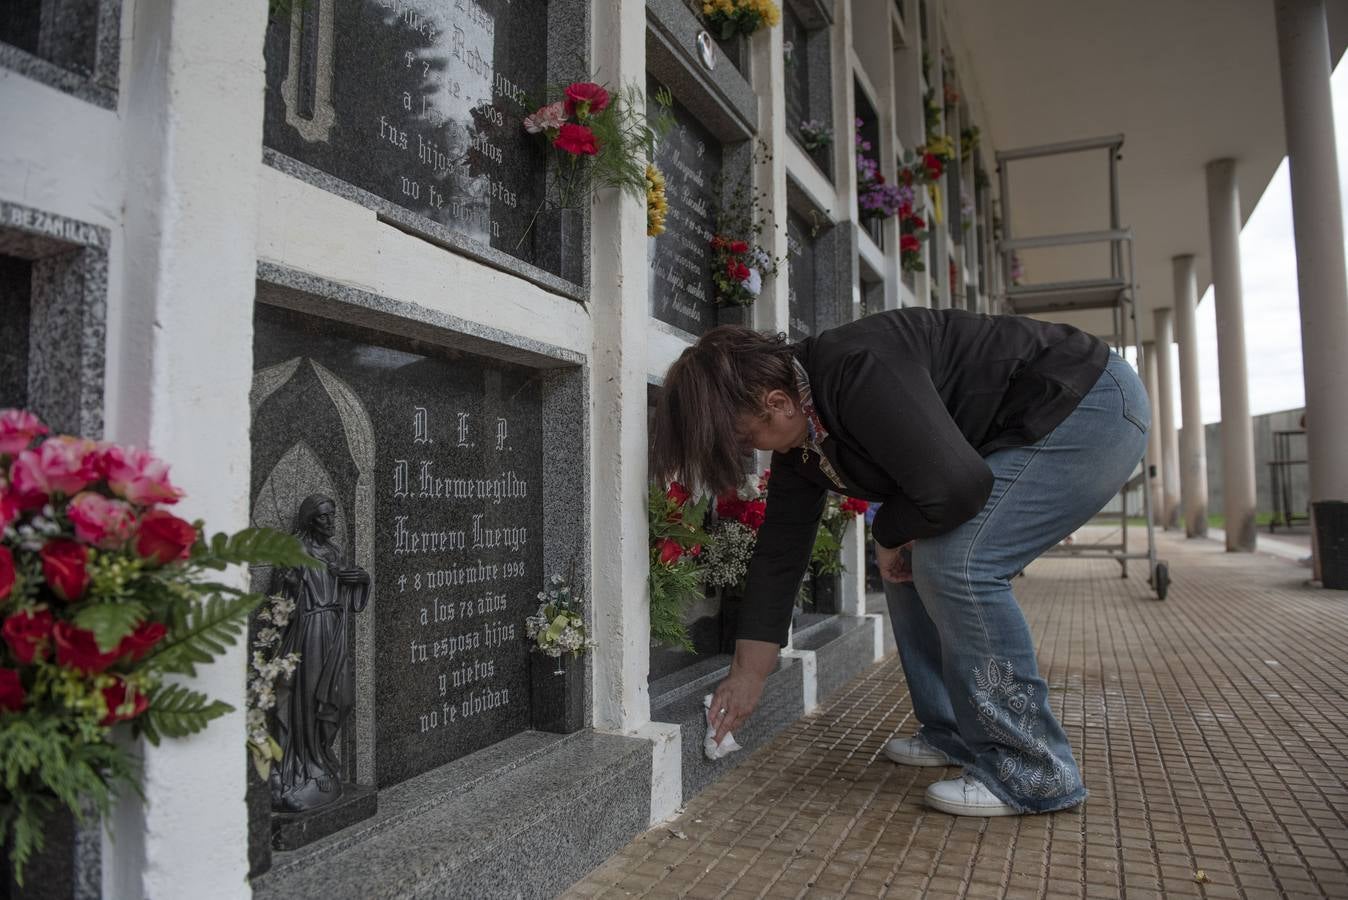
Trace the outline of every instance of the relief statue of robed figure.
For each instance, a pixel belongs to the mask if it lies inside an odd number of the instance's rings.
[[[316,809],[337,800],[342,795],[341,767],[332,749],[355,703],[354,663],[348,636],[348,614],[360,614],[368,603],[371,585],[370,574],[360,567],[347,564],[341,548],[334,543],[336,503],[327,496],[316,494],[304,498],[297,513],[295,531],[307,552],[325,565],[314,568],[290,568],[278,572],[272,588],[295,601],[296,607],[276,653],[282,656],[296,651],[300,656],[294,676],[277,690],[276,735],[283,752],[279,765],[273,767],[270,785],[274,811],[292,813]]]

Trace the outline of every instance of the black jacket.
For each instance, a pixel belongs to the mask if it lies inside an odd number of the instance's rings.
[[[994,477],[983,458],[1001,448],[1032,444],[1050,432],[1071,413],[1104,371],[1110,350],[1101,340],[1077,329],[1020,317],[978,315],[962,311],[909,308],[872,315],[805,340],[794,348],[809,377],[816,412],[829,435],[820,446],[851,496],[882,503],[872,525],[874,538],[886,548],[949,532],[977,514],[990,496]],[[747,593],[738,628],[738,638],[786,643],[795,594],[806,569],[827,490],[835,486],[819,466],[817,454],[798,449],[773,455],[766,513],[747,575]]]

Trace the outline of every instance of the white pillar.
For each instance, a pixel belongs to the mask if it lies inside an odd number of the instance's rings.
[[[1138,362],[1149,400],[1150,416],[1153,425],[1148,431],[1146,487],[1150,492],[1151,513],[1153,524],[1161,524],[1164,505],[1164,495],[1161,471],[1163,457],[1160,431],[1156,424],[1160,421],[1156,351],[1155,342],[1144,342],[1142,346],[1142,359]]]
[[[1160,467],[1163,501],[1157,520],[1166,531],[1178,527],[1179,521],[1180,492],[1177,436],[1175,423],[1173,366],[1171,356],[1171,346],[1173,342],[1172,311],[1168,308],[1154,310],[1154,339],[1156,366],[1157,401],[1160,417],[1153,420],[1153,430],[1159,432],[1161,455],[1158,461]]]
[[[1206,445],[1201,406],[1195,315],[1197,301],[1196,276],[1193,255],[1184,255],[1173,258],[1175,335],[1179,351],[1179,374],[1183,428],[1179,436],[1179,448],[1182,515],[1187,537],[1204,537],[1208,530],[1208,497]]]
[[[1343,398],[1343,388],[1348,382],[1348,286],[1346,282],[1341,196],[1330,86],[1330,64],[1325,0],[1277,0],[1276,13],[1286,136],[1289,156],[1298,271],[1311,501],[1348,500],[1348,405]]]
[[[758,153],[758,161],[754,175],[756,192],[767,198],[773,225],[760,236],[761,247],[773,257],[784,260],[776,276],[767,280],[754,306],[754,326],[760,330],[789,333],[789,278],[790,256],[786,232],[787,214],[786,144],[789,139],[786,132],[785,93],[779,87],[786,82],[782,28],[761,28],[751,39],[752,60],[758,103],[758,138],[766,144],[766,149]]]
[[[592,593],[596,642],[593,677],[593,715],[595,728],[628,732],[649,722],[649,642],[647,502],[647,242],[644,204],[623,194],[606,191],[592,209],[592,295],[594,339],[591,369],[592,487]],[[611,84],[645,83],[645,8],[639,5],[608,0],[595,8],[592,51],[593,66]]]
[[[1239,242],[1241,215],[1235,160],[1221,159],[1208,162],[1206,169],[1209,223],[1217,329],[1220,387],[1223,466],[1223,505],[1227,551],[1252,552],[1256,544],[1255,512],[1256,500],[1252,425],[1249,412],[1247,371]]]
[[[107,437],[151,448],[171,463],[175,482],[188,493],[178,512],[189,519],[202,518],[211,531],[234,531],[248,524],[250,449],[249,435],[257,229],[257,181],[261,162],[264,86],[262,51],[267,13],[265,0],[226,4],[171,4],[165,0],[134,3],[126,28],[121,118],[125,129],[121,152],[127,174],[122,301],[108,313],[119,325],[108,348]],[[104,841],[103,896],[161,899],[246,897],[248,831],[245,802],[245,646],[241,641],[199,672],[191,686],[235,708],[195,737],[140,744],[145,799],[123,797],[114,814],[112,838]]]

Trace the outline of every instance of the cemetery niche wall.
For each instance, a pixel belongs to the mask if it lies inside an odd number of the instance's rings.
[[[832,129],[833,121],[832,74],[829,26],[832,18],[826,5],[813,0],[784,0],[782,4],[783,50],[784,55],[786,132],[831,181],[833,174]]]
[[[264,136],[269,161],[278,168],[375,209],[385,221],[411,233],[501,267],[579,300],[587,277],[587,211],[541,209],[554,154],[523,128],[523,119],[541,105],[549,85],[585,77],[576,48],[587,43],[589,3],[574,0],[460,0],[433,5],[394,0],[311,0],[293,5],[269,23],[266,42],[267,90]]]
[[[255,315],[251,498],[254,523],[309,534],[325,555],[327,576],[298,585],[293,573],[254,570],[254,587],[293,596],[297,603],[304,638],[286,641],[314,657],[308,677],[297,671],[295,683],[332,710],[322,738],[300,740],[298,751],[320,760],[308,773],[341,783],[308,785],[284,761],[273,776],[271,825],[254,818],[253,830],[270,828],[277,849],[297,848],[374,812],[373,798],[362,814],[340,808],[332,793],[357,798],[408,780],[523,732],[531,726],[529,648],[523,622],[537,607],[536,595],[553,571],[585,580],[583,432],[579,367],[547,369],[483,355],[259,301]],[[303,711],[277,693],[281,701],[271,719],[274,736],[306,727]],[[331,827],[314,826],[313,816],[328,816]],[[266,297],[293,297],[268,285]],[[559,471],[544,475],[545,454]]]
[[[674,122],[657,145],[655,164],[665,174],[668,205],[666,231],[649,242],[651,316],[692,335],[700,335],[717,324],[710,244],[716,225],[715,218],[719,200],[716,193],[723,178],[723,153],[721,145],[706,126],[676,99],[670,110]],[[650,78],[647,91],[652,99],[663,85]]]
[[[122,0],[7,0],[0,15],[0,66],[107,109],[115,109],[117,104]]]

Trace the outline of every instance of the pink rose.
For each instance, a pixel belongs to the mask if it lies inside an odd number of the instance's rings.
[[[20,451],[12,466],[10,474],[11,487],[15,500],[22,509],[38,509],[52,494],[75,495],[97,477],[97,447],[92,441],[68,436],[57,436],[44,441],[37,449]]]
[[[67,506],[67,513],[74,527],[77,539],[105,550],[120,549],[135,534],[136,520],[132,507],[126,502],[109,499],[91,492],[81,492]]]
[[[170,483],[168,465],[147,451],[105,444],[101,449],[98,460],[100,470],[114,493],[134,504],[143,506],[176,503],[184,493]]]
[[[16,409],[6,409],[0,412],[0,456],[12,456],[26,449],[35,437],[49,433],[49,429],[35,416],[27,411]]]
[[[547,131],[558,131],[566,121],[566,112],[563,103],[559,101],[542,107],[531,115],[525,117],[523,124],[527,132],[536,134]]]

